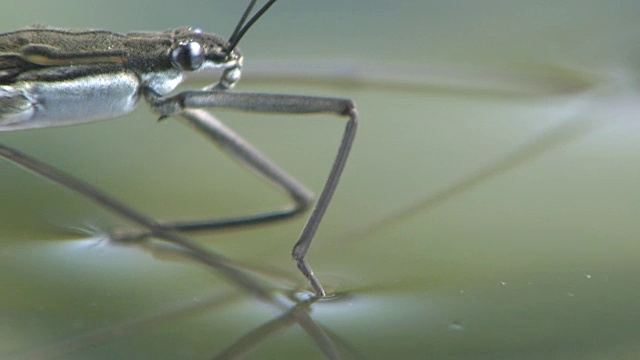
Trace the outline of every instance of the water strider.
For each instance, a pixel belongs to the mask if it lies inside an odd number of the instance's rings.
[[[185,28],[164,32],[141,32],[122,34],[101,30],[66,30],[38,27],[0,34],[0,131],[8,131],[77,124],[116,117],[130,112],[144,99],[161,118],[176,116],[198,131],[233,157],[288,193],[294,203],[286,209],[233,218],[167,222],[141,222],[146,230],[113,232],[112,236],[118,239],[136,239],[160,235],[167,237],[169,231],[190,232],[251,225],[281,220],[301,213],[311,206],[312,196],[308,190],[256,149],[203,109],[232,109],[251,112],[289,114],[329,113],[348,117],[343,137],[327,180],[315,206],[292,251],[292,255],[299,269],[309,281],[318,296],[325,296],[325,291],[305,260],[305,256],[332,197],[344,167],[355,135],[358,117],[353,101],[346,99],[291,95],[229,92],[240,79],[243,58],[237,46],[246,32],[276,0],[270,0],[247,21],[257,0],[251,0],[229,40],[191,28]],[[124,216],[134,217],[130,211],[85,184],[13,149],[0,144],[0,155],[73,190]],[[220,81],[202,89],[169,95],[184,79],[186,74],[211,69],[222,70]]]

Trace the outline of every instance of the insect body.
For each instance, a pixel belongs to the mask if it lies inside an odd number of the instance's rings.
[[[222,82],[229,88],[239,79],[242,58],[237,50],[225,53],[226,40],[219,37],[188,28],[162,33],[135,33],[124,35],[106,31],[61,30],[38,28],[18,31],[0,35],[0,98],[3,106],[0,110],[0,131],[65,125],[111,118],[133,111],[142,95],[141,91],[161,97],[174,90],[182,81],[186,72],[217,68],[228,69]]]
[[[317,203],[292,252],[298,267],[307,278],[318,295],[326,294],[304,258],[334,192],[345,164],[356,131],[357,115],[353,102],[347,99],[289,95],[228,92],[240,78],[243,58],[236,46],[248,29],[276,0],[270,0],[245,24],[246,18],[256,3],[252,0],[229,40],[191,28],[184,28],[166,32],[121,34],[98,30],[67,30],[36,28],[0,34],[0,131],[6,131],[76,124],[119,116],[129,112],[143,99],[163,118],[173,116],[181,119],[242,163],[286,191],[293,200],[293,205],[286,208],[242,217],[154,223],[144,231],[119,232],[117,238],[141,238],[171,231],[186,232],[251,225],[279,220],[299,214],[311,205],[311,193],[256,149],[203,109],[225,108],[253,112],[290,114],[331,113],[349,118],[335,161]],[[77,180],[63,174],[52,175],[54,171],[47,165],[33,160],[13,149],[0,144],[0,155],[88,197],[113,210],[113,202],[86,186],[77,185]],[[185,74],[208,69],[222,69],[222,76],[218,82],[197,91],[186,91],[173,95],[168,95],[183,81]]]

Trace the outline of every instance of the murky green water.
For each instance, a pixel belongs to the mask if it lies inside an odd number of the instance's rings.
[[[343,296],[312,305],[310,317],[302,309],[294,320],[272,306],[248,296],[220,275],[169,250],[152,252],[136,246],[117,246],[78,229],[108,229],[126,222],[73,194],[3,161],[0,169],[0,357],[33,359],[208,358],[251,349],[250,358],[322,358],[322,339],[328,339],[344,358],[550,358],[603,359],[634,358],[640,347],[638,267],[640,115],[638,84],[640,3],[633,1],[444,2],[416,1],[281,1],[248,34],[241,45],[246,58],[247,75],[237,90],[344,96],[357,100],[362,120],[357,142],[338,193],[311,249],[309,260],[327,288]],[[241,214],[281,205],[284,198],[176,122],[158,123],[145,107],[125,118],[82,126],[0,134],[0,140],[87,180],[148,214],[165,219]],[[2,6],[0,32],[36,23],[75,28],[107,28],[119,31],[165,29],[189,24],[228,36],[243,7],[238,1],[32,1]],[[225,111],[216,114],[315,191],[320,190],[340,138],[343,120],[330,117],[295,118],[239,114]],[[284,224],[196,237],[197,242],[240,263],[271,271],[258,277],[280,297],[306,286],[288,255],[305,219]],[[273,69],[281,59],[291,59],[294,72],[304,63],[350,76],[328,81],[312,76],[285,81],[251,74],[252,67]],[[321,327],[327,338],[311,335]]]

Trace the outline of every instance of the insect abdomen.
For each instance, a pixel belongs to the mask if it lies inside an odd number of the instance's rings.
[[[48,81],[26,80],[18,81],[10,85],[0,86],[0,131],[7,131],[34,128],[68,125],[113,118],[131,112],[135,107],[139,99],[139,79],[135,74],[127,72],[91,74],[66,80]]]

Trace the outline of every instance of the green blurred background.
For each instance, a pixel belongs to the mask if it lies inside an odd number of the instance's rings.
[[[387,358],[581,358],[635,358],[640,349],[639,220],[640,98],[638,92],[640,1],[623,1],[295,1],[280,0],[241,42],[247,74],[236,90],[349,97],[357,102],[362,119],[357,141],[338,192],[310,252],[309,260],[328,289],[348,296],[314,305],[312,316],[337,341],[344,357]],[[5,162],[0,162],[0,358],[88,359],[141,358],[210,358],[279,313],[246,295],[201,265],[150,254],[140,248],[117,246],[69,230],[119,226],[125,222],[76,195]],[[285,199],[176,121],[157,123],[145,105],[126,118],[80,126],[0,134],[0,140],[74,174],[147,213],[165,219],[241,214],[281,205]],[[28,0],[1,5],[0,32],[12,31],[35,23],[67,28],[103,28],[117,31],[158,30],[190,25],[228,37],[245,5],[243,1],[92,0]],[[338,144],[344,120],[328,116],[301,118],[242,114],[227,111],[215,113],[317,193],[322,186]],[[282,270],[291,279],[276,282],[282,290],[305,287],[288,254],[305,220],[243,231],[223,232],[196,238],[202,245],[248,265]],[[250,358],[322,358],[322,354],[299,326],[293,326],[258,346]]]

